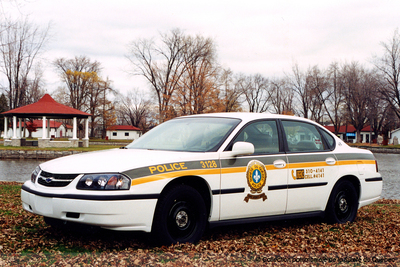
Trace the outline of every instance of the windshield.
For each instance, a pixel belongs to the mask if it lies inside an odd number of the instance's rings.
[[[170,150],[175,151],[202,152],[208,152],[217,151],[219,147],[225,139],[240,122],[238,119],[209,117],[192,117],[190,118],[180,118],[171,120],[161,124],[127,146],[127,148],[134,149]]]

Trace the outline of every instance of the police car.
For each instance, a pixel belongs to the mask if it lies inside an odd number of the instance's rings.
[[[218,113],[182,117],[173,119],[158,126],[124,148],[74,155],[52,160],[38,166],[33,172],[30,180],[24,183],[21,192],[22,205],[25,210],[43,216],[46,222],[58,221],[83,223],[113,230],[129,230],[150,232],[164,244],[194,242],[199,240],[207,227],[225,224],[277,220],[310,216],[324,216],[331,223],[354,222],[358,209],[379,199],[382,188],[382,178],[378,172],[376,160],[371,152],[350,147],[315,122],[293,116],[247,113]]]

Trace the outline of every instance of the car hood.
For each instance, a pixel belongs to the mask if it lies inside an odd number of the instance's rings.
[[[77,154],[59,158],[40,164],[41,169],[47,172],[61,174],[73,174],[96,173],[102,173],[123,172],[137,168],[159,164],[183,161],[190,161],[205,158],[205,153],[183,152],[165,151],[130,149],[110,149],[112,150],[107,150]]]

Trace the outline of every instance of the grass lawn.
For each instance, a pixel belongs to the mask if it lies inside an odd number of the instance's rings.
[[[130,144],[133,140],[116,140],[94,139],[90,139],[90,142],[103,143],[101,144],[92,144],[87,148],[82,147],[66,148],[41,148],[30,146],[13,147],[9,146],[5,146],[2,144],[0,144],[0,150],[37,150],[60,151],[92,151],[116,148]],[[68,141],[68,139],[64,139],[63,139],[58,138],[53,140],[57,141]],[[38,139],[27,139],[29,141],[36,140]],[[118,143],[118,145],[112,145],[116,143]],[[4,139],[0,139],[1,142]]]

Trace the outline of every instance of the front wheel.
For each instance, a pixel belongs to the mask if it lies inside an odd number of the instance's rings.
[[[168,189],[161,197],[157,206],[153,221],[152,234],[158,243],[167,245],[177,243],[195,243],[199,241],[205,230],[207,221],[207,212],[204,200],[198,191],[191,187],[186,185],[180,185]]]
[[[349,181],[345,180],[340,180],[334,187],[331,193],[326,209],[326,217],[329,223],[340,223],[353,222],[356,217],[358,206],[358,196],[355,188],[353,184]]]

